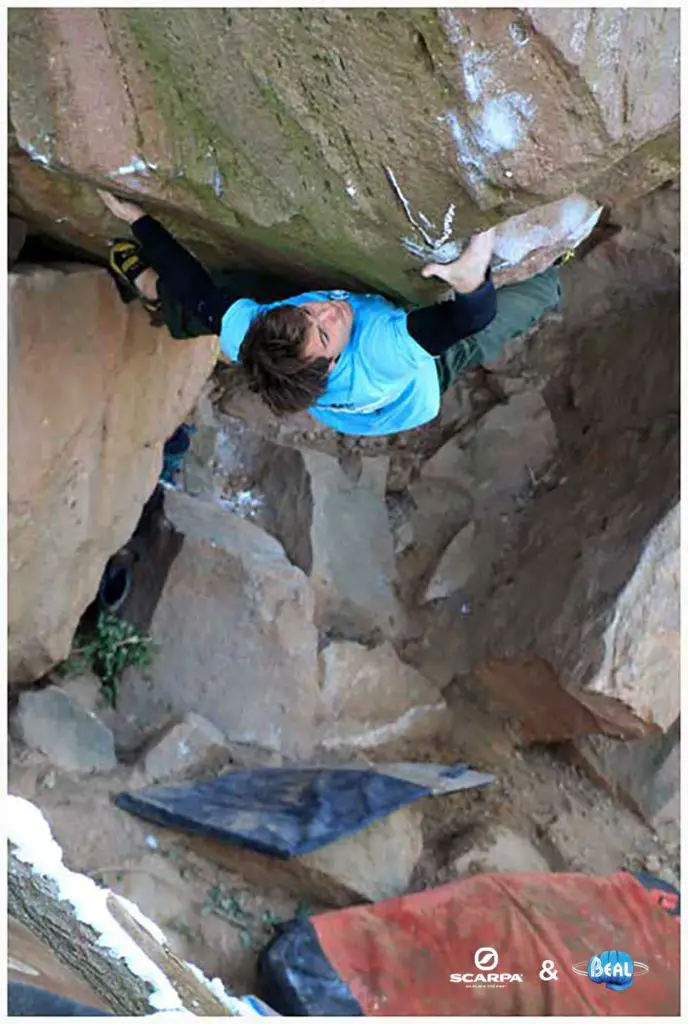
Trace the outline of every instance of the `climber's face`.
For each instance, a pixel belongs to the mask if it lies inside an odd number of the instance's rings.
[[[332,367],[350,339],[353,320],[353,309],[347,301],[333,301],[328,301],[303,303],[300,307],[305,310],[311,321],[303,354],[308,358],[329,358]]]

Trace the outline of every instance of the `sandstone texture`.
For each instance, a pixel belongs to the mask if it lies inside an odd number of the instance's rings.
[[[563,323],[545,331],[542,346],[557,348],[559,335],[568,339],[569,355],[549,384],[561,450],[556,475],[525,511],[512,545],[500,564],[486,612],[475,620],[474,667],[487,655],[507,660],[529,652],[548,661],[563,687],[589,704],[589,697],[616,701],[649,731],[662,730],[666,742],[678,725],[680,687],[678,666],[679,593],[678,430],[678,260],[664,240],[649,245],[630,230],[602,243],[571,271],[564,294]],[[670,772],[667,746],[660,737],[649,735],[626,744],[606,737],[587,738],[579,747],[596,774],[651,818],[670,798],[660,772]],[[678,789],[678,772],[673,773],[674,792]]]
[[[459,531],[445,550],[425,590],[423,597],[423,602],[444,598],[468,585],[476,567],[476,533],[475,526],[472,521]]]
[[[403,807],[350,836],[345,837],[314,852],[287,860],[283,860],[209,839],[192,837],[187,841],[195,852],[229,870],[240,872],[243,878],[260,887],[277,886],[283,891],[305,899],[322,901],[327,906],[346,906],[363,901],[375,902],[408,892],[413,872],[423,852],[422,822],[424,813],[417,807]]]
[[[219,729],[199,715],[192,712],[185,715],[182,721],[171,726],[165,733],[146,753],[141,766],[144,784],[173,779],[177,780],[198,779],[205,775],[212,774],[231,763],[231,754]]]
[[[322,628],[335,627],[345,634],[367,636],[379,631],[386,636],[393,635],[401,624],[401,611],[394,589],[396,570],[394,558],[394,542],[385,504],[385,490],[389,460],[367,458],[362,460],[360,474],[353,479],[344,472],[336,459],[319,452],[307,452],[304,457],[312,498],[312,517],[310,527],[312,559],[310,574],[316,597],[318,618]]]
[[[556,214],[545,213],[533,249],[513,251],[507,228],[502,255],[544,265],[587,229],[598,205],[633,199],[673,176],[678,165],[679,17],[678,9],[260,9],[11,9],[9,13],[9,95],[11,134],[11,210],[55,237],[101,256],[115,224],[94,193],[97,184],[143,200],[209,260],[230,265],[288,267],[291,276],[369,287],[415,301],[435,293],[414,271],[429,257],[452,258],[473,231],[567,197],[582,197]]]
[[[50,686],[38,692],[28,691],[21,694],[13,725],[19,738],[29,747],[42,751],[56,767],[75,772],[84,773],[113,770],[117,763],[115,755],[113,734],[93,713],[58,686]]]
[[[354,642],[335,641],[324,650],[322,656],[324,671],[320,711],[323,747],[332,749],[370,750],[397,739],[429,739],[445,733],[449,724],[449,712],[439,690],[412,667],[402,663],[389,642],[371,650]]]
[[[451,870],[456,877],[486,872],[491,873],[546,873],[551,869],[546,859],[529,838],[506,827],[503,826],[485,830],[476,836],[471,836],[471,847],[453,858]]]
[[[192,711],[209,720],[230,741],[255,744],[291,757],[307,756],[313,745],[312,724],[319,696],[316,629],[313,623],[314,598],[308,581],[302,571],[289,563],[280,543],[254,525],[213,504],[175,492],[167,492],[166,514],[185,541],[172,564],[151,624],[151,635],[159,648],[146,681],[136,672],[121,685],[117,707],[150,729],[167,724],[171,712],[179,716]]]
[[[151,327],[146,314],[138,305],[124,306],[108,273],[98,268],[70,264],[48,268],[21,265],[9,277],[9,451],[8,474],[9,508],[9,678],[12,685],[34,681],[67,656],[79,617],[95,596],[107,559],[128,540],[161,471],[163,442],[183,419],[213,366],[213,339],[209,337],[174,345],[165,331]]]
[[[447,442],[423,467],[423,481],[445,480],[469,493],[476,506],[492,503],[504,495],[511,495],[531,485],[533,480],[546,468],[553,455],[557,441],[555,428],[546,403],[538,392],[526,391],[512,397],[508,402],[496,405],[481,419],[476,428],[467,435],[463,433]]]
[[[604,635],[605,654],[602,663],[595,677],[587,682],[587,689],[617,698],[634,710],[638,716],[667,730],[680,713],[680,507],[678,503],[650,533],[632,577],[616,602],[613,619]]]

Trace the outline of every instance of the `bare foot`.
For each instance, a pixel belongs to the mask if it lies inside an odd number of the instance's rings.
[[[493,250],[496,229],[492,228],[472,237],[461,256],[451,263],[445,264],[431,263],[424,267],[421,273],[425,277],[435,276],[447,282],[455,291],[466,294],[475,290],[483,283]]]

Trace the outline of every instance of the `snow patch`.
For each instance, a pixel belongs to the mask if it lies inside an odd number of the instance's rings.
[[[160,1010],[184,1009],[179,996],[162,971],[149,959],[132,938],[113,918],[106,902],[111,891],[99,887],[92,879],[67,869],[62,862],[62,851],[53,838],[48,824],[40,811],[27,800],[9,795],[5,801],[8,840],[14,845],[17,858],[30,866],[32,870],[54,884],[59,899],[73,905],[76,919],[94,930],[98,936],[97,944],[114,956],[125,961],[130,971],[151,986],[149,1001],[152,1008]],[[156,927],[150,921],[148,931]],[[138,921],[144,916],[139,912]]]
[[[238,1016],[251,1017],[262,1016],[259,1012],[252,1007],[241,1000],[228,994],[222,981],[218,978],[208,979],[198,967],[191,963],[187,962],[186,965],[191,971],[199,982],[212,993],[230,1010],[233,1015]]]
[[[24,798],[9,795],[4,798],[4,815],[8,841],[13,844],[17,858],[54,885],[58,898],[72,905],[77,920],[93,929],[98,936],[97,944],[115,957],[124,960],[130,971],[151,986],[149,1001],[154,1010],[187,1014],[179,996],[165,975],[142,950],[135,941],[113,917],[107,904],[108,897],[113,896],[156,941],[165,945],[165,936],[156,924],[148,919],[132,902],[97,885],[91,878],[69,870],[62,862],[63,852],[53,837],[49,825],[40,810]],[[196,978],[218,998],[236,1016],[261,1016],[254,1009],[227,993],[220,979],[209,980],[195,965],[187,964]]]

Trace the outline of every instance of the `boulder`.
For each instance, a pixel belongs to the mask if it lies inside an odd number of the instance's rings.
[[[37,748],[45,754],[55,766],[68,771],[83,773],[112,770],[117,766],[113,734],[94,714],[58,686],[51,686],[39,691],[26,691],[20,694],[17,708],[11,723],[19,739],[31,748]]]
[[[285,861],[209,839],[190,836],[187,842],[191,849],[205,859],[209,859],[263,889],[274,886],[284,892],[310,902],[317,899],[327,906],[346,906],[362,901],[378,902],[408,892],[413,872],[423,852],[422,811],[417,807],[404,807],[373,823],[366,828],[311,853]]]
[[[441,479],[451,481],[469,493],[476,504],[483,505],[517,495],[535,482],[551,461],[556,447],[557,439],[552,417],[542,396],[537,391],[526,391],[513,395],[508,402],[496,404],[484,415],[470,434],[461,434],[445,443],[423,466],[422,479],[429,482]]]
[[[613,793],[632,807],[665,841],[678,847],[680,838],[680,721],[678,717],[666,733],[631,742],[624,742],[604,736],[589,736],[575,744],[577,753],[591,773]]]
[[[87,670],[77,676],[68,677],[60,681],[60,687],[72,700],[80,704],[89,712],[97,713],[103,705],[106,705],[101,689],[102,685],[101,680],[91,670]]]
[[[472,836],[471,847],[458,855],[452,860],[451,873],[453,877],[479,873],[520,873],[525,872],[548,873],[551,869],[545,857],[529,839],[507,827],[501,826],[496,828],[485,830],[477,836]]]
[[[184,240],[216,263],[271,266],[322,283],[357,284],[418,301],[437,292],[413,271],[428,257],[451,258],[473,231],[576,193],[598,207],[645,193],[674,175],[678,166],[679,60],[678,9],[518,9],[297,9],[17,8],[9,11],[11,208],[61,240],[103,255],[107,236],[120,229],[99,203],[93,186],[110,186],[167,213]]]
[[[378,821],[357,833],[300,858],[301,869],[311,875],[318,890],[339,902],[342,896],[376,902],[404,894],[408,891],[413,871],[423,851],[422,813],[418,808],[405,807]]]
[[[280,544],[257,526],[209,502],[172,491],[166,493],[166,515],[183,538],[181,549],[171,566],[151,624],[151,633],[158,650],[146,680],[139,675],[124,678],[118,690],[118,711],[153,730],[168,723],[170,716],[196,712],[211,722],[231,742],[255,744],[291,757],[308,756],[314,744],[313,723],[319,696],[316,628],[313,623],[314,600],[310,585],[302,570],[290,564]]]
[[[602,639],[604,646],[603,659],[594,676],[585,681],[587,690],[616,698],[630,708],[642,719],[668,730],[680,713],[680,507],[676,504],[650,533],[632,576],[616,601],[611,619]]]
[[[523,510],[508,550],[504,552],[492,581],[489,599],[473,620],[474,667],[489,659],[509,660],[532,654],[550,663],[555,684],[590,701],[615,701],[648,730],[673,730],[680,708],[679,630],[679,318],[678,265],[666,247],[639,247],[621,233],[601,244],[572,269],[564,295],[564,323],[548,327],[547,345],[564,335],[569,348],[568,366],[561,367],[554,407],[558,426],[565,437],[556,474]],[[638,793],[637,780],[645,774],[648,785],[657,771],[658,736],[635,740],[627,747],[607,738],[582,743],[594,770],[639,807],[650,798]]]
[[[660,727],[637,716],[631,708],[616,698],[576,688],[572,690],[564,685],[551,663],[531,652],[488,661],[474,668],[475,675],[494,702],[507,708],[520,739],[527,744],[560,743],[591,734],[600,734],[627,739],[642,739],[660,732]]]
[[[371,650],[354,642],[334,641],[322,653],[324,672],[319,716],[321,720],[321,741],[324,748],[343,750],[370,750],[395,740],[427,740],[443,733],[449,726],[449,712],[439,690],[414,668],[401,662],[389,642]]]
[[[184,716],[182,721],[170,727],[158,741],[145,753],[142,765],[142,784],[154,783],[165,780],[195,780],[217,771],[231,762],[231,752],[224,742],[223,733],[200,715],[190,712]]]
[[[34,681],[67,656],[80,615],[95,596],[107,559],[131,536],[145,502],[155,486],[162,462],[162,444],[184,417],[213,366],[213,338],[205,337],[183,344],[173,343],[166,331],[153,328],[139,304],[123,305],[111,277],[100,268],[73,264],[46,268],[23,265],[9,276],[9,512],[9,677],[12,685]]]
[[[477,557],[475,524],[470,522],[458,532],[443,553],[423,594],[422,603],[447,597],[456,591],[467,587],[476,569]]]
[[[320,452],[304,452],[304,462],[309,475],[312,500],[312,518],[310,529],[312,558],[310,574],[315,595],[318,618],[321,629],[335,628],[340,634],[368,637],[379,631],[386,636],[393,635],[401,626],[401,609],[394,590],[396,575],[393,537],[385,503],[385,491],[389,459],[380,457],[362,459],[361,475],[353,479],[343,471],[336,459]]]
[[[545,270],[564,252],[574,250],[590,234],[600,218],[602,208],[581,195],[574,194],[556,202],[536,207],[523,214],[511,217],[496,228],[494,248],[496,266],[493,276],[496,287],[517,283]]]

